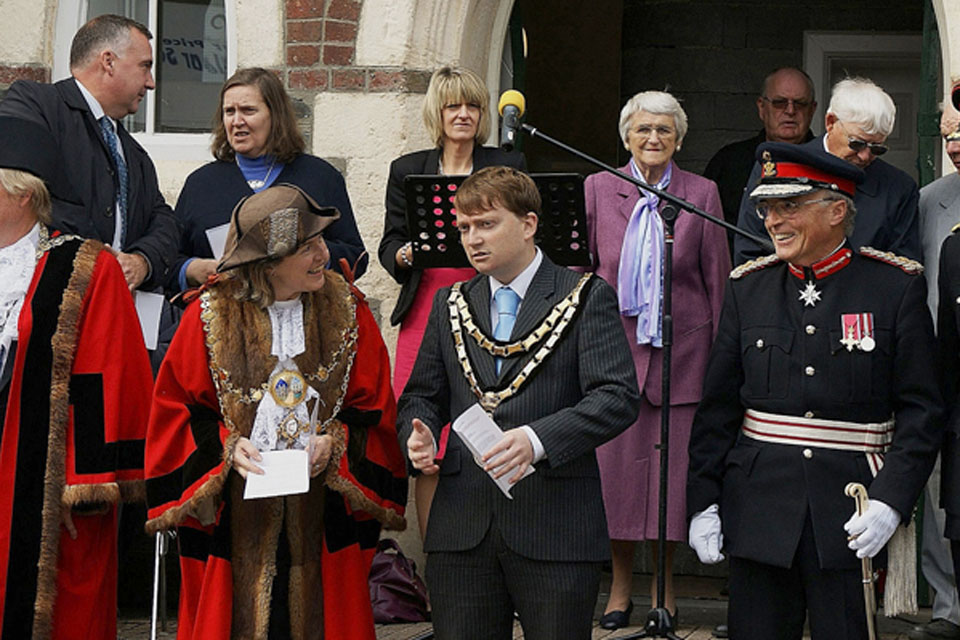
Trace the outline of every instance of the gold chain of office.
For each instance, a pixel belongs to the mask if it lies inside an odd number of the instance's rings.
[[[327,381],[331,372],[346,363],[344,381],[342,387],[344,391],[349,380],[349,373],[356,350],[355,347],[358,340],[358,328],[355,322],[342,329],[338,348],[331,355],[328,363],[319,363],[315,372],[303,374],[306,379],[322,384]],[[214,381],[226,393],[234,395],[242,404],[257,404],[269,390],[269,380],[256,387],[244,390],[234,386],[229,371],[211,364]],[[212,335],[209,324],[215,314],[207,291],[201,297],[201,319],[206,329],[208,348],[218,339]],[[355,311],[355,303],[351,298],[351,306]]]
[[[453,337],[458,360],[473,393],[477,396],[482,408],[491,415],[502,402],[515,394],[536,368],[550,355],[568,327],[579,306],[583,290],[592,274],[584,274],[570,293],[554,307],[541,324],[523,339],[503,345],[499,345],[482,333],[474,321],[461,290],[461,282],[452,286],[448,299],[448,307]],[[504,357],[531,350],[546,337],[545,342],[506,388],[499,391],[482,391],[466,351],[464,329],[479,347],[495,357]]]

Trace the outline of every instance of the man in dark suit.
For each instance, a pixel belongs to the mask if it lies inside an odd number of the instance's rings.
[[[149,31],[141,24],[122,16],[106,15],[89,20],[75,35],[71,49],[70,64],[72,77],[51,85],[25,81],[14,82],[0,106],[0,115],[17,117],[37,122],[52,133],[70,178],[73,194],[53,193],[53,227],[61,231],[99,240],[113,247],[129,287],[149,289],[162,283],[177,252],[179,233],[175,216],[160,194],[155,168],[145,150],[130,136],[119,120],[136,112],[146,91],[154,88]]]
[[[825,120],[826,134],[803,145],[810,151],[837,156],[864,171],[864,181],[857,185],[854,198],[857,214],[850,240],[855,250],[867,246],[920,261],[922,257],[918,220],[918,186],[909,175],[878,158],[889,149],[884,143],[894,128],[896,108],[890,96],[870,80],[862,78],[845,78],[834,86]],[[758,183],[761,173],[760,165],[756,163],[741,204],[737,226],[758,235],[764,236],[763,223],[757,217],[749,193]],[[761,255],[764,251],[751,241],[738,235],[734,240],[734,266]]]
[[[533,244],[541,199],[531,178],[510,167],[489,167],[468,178],[459,189],[455,200],[462,245],[479,275],[465,283],[442,289],[436,295],[419,355],[399,404],[398,431],[415,473],[440,474],[424,541],[436,634],[439,639],[512,638],[513,611],[517,612],[527,638],[590,638],[602,562],[610,557],[595,448],[620,433],[635,420],[639,403],[635,372],[619,319],[615,292],[601,278],[578,274],[555,265]],[[500,441],[476,461],[458,435],[441,433],[441,427],[478,402],[505,432]],[[498,489],[488,472],[512,482],[511,500]],[[531,465],[536,472],[524,478]]]

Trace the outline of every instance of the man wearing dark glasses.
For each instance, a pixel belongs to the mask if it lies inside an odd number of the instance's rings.
[[[918,220],[918,187],[909,175],[878,158],[887,151],[886,140],[894,128],[896,108],[890,96],[870,80],[863,78],[847,78],[835,84],[825,119],[826,135],[805,144],[810,150],[839,157],[863,170],[865,175],[863,183],[857,186],[854,201],[858,212],[855,227],[850,240],[855,249],[867,246],[917,260],[922,259]],[[763,229],[755,214],[754,206],[746,195],[741,203],[738,226],[762,237]],[[734,263],[739,264],[762,254],[763,250],[744,238],[737,237],[734,241]],[[748,182],[748,191],[757,184],[760,174],[759,164]]]

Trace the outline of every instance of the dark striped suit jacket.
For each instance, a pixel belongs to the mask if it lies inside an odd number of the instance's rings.
[[[594,277],[582,296],[580,311],[555,349],[526,382],[519,393],[503,402],[492,417],[504,430],[529,424],[544,445],[547,458],[536,465],[536,473],[520,481],[512,490],[513,501],[506,498],[473,459],[456,434],[451,433],[431,511],[424,547],[425,552],[469,550],[479,544],[494,519],[510,549],[529,558],[553,561],[599,561],[609,558],[609,546],[595,448],[625,430],[635,419],[640,405],[634,366],[619,317],[616,294],[602,279]],[[447,308],[448,287],[437,292],[415,367],[399,404],[398,433],[404,451],[414,416],[422,419],[439,439],[440,428],[477,401],[457,360]],[[544,258],[521,304],[512,339],[529,333],[576,284],[580,276]],[[482,389],[506,387],[536,350],[508,359],[497,379],[494,358],[467,339],[467,351]],[[490,292],[488,276],[477,275],[462,287],[475,322],[485,334],[490,335]]]

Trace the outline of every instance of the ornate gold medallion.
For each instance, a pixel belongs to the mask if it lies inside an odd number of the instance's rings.
[[[269,391],[275,402],[280,406],[286,408],[293,408],[302,402],[306,396],[306,381],[302,374],[298,371],[292,370],[283,370],[274,375],[269,382]]]

